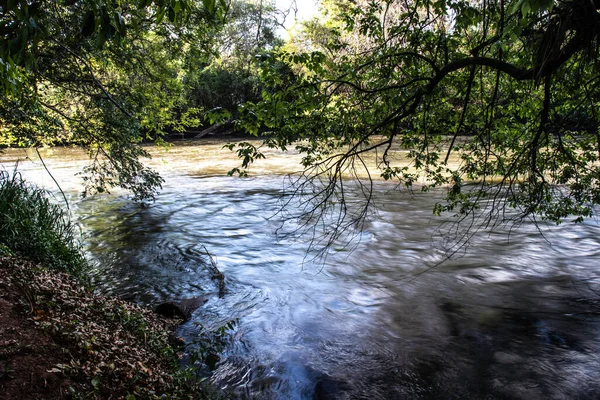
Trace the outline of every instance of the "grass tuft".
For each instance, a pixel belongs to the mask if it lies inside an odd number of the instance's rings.
[[[6,171],[0,171],[0,248],[5,247],[30,259],[35,262],[41,263],[48,267],[74,275],[81,278],[87,266],[86,260],[81,250],[79,228],[70,219],[69,214],[58,205],[51,203],[49,199],[49,192],[27,183],[17,171],[10,173]]]

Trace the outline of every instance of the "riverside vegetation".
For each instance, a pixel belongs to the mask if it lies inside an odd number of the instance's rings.
[[[44,399],[65,398],[125,398],[129,400],[140,398],[216,398],[215,394],[202,384],[192,369],[180,369],[180,356],[172,333],[176,321],[168,321],[158,317],[149,309],[114,298],[96,295],[86,284],[86,261],[79,246],[77,227],[60,207],[51,203],[43,190],[30,186],[16,173],[11,174],[4,171],[0,175],[0,289],[0,391],[5,399],[36,398]]]
[[[301,207],[289,207],[292,225],[309,221],[308,230],[320,225],[333,226],[317,243],[330,244],[349,230],[362,224],[371,209],[374,178],[390,181],[412,190],[448,189],[433,211],[437,214],[451,213],[458,225],[447,234],[449,253],[459,251],[479,229],[523,222],[580,223],[593,216],[600,201],[599,181],[600,0],[546,0],[472,1],[452,0],[320,1],[321,16],[311,19],[287,42],[276,36],[282,17],[294,15],[261,0],[143,0],[121,2],[101,0],[0,1],[0,146],[21,147],[76,145],[88,150],[91,163],[81,171],[86,195],[121,187],[131,192],[135,200],[150,201],[161,187],[164,178],[141,161],[150,154],[140,142],[164,142],[163,138],[206,135],[221,127],[261,138],[257,141],[231,143],[242,161],[230,173],[248,174],[247,168],[274,149],[296,151],[301,157],[302,176],[290,185],[291,197],[301,199]],[[348,208],[347,185],[361,185],[361,203]]]

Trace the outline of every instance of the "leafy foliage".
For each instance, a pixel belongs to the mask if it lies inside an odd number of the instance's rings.
[[[399,2],[394,0],[345,2],[326,1],[328,21],[310,23],[301,50],[275,52],[272,58],[262,63],[263,79],[270,86],[259,103],[245,105],[246,117],[242,124],[250,132],[256,134],[266,127],[265,146],[283,149],[294,148],[304,155],[305,179],[296,181],[294,193],[304,195],[302,218],[326,215],[328,207],[335,206],[333,237],[352,227],[365,216],[372,197],[373,166],[378,167],[380,177],[423,190],[446,187],[446,202],[436,206],[435,213],[452,212],[468,225],[454,244],[464,243],[472,228],[528,219],[542,219],[558,223],[568,218],[578,222],[591,215],[600,200],[599,62],[600,14],[599,1],[497,1],[469,2],[453,0]],[[352,212],[344,195],[346,177],[357,178],[365,203]],[[244,165],[249,165],[258,154],[256,149],[243,144]],[[274,68],[284,62],[296,76],[291,80]]]
[[[262,54],[280,46],[282,42],[275,34],[277,23],[274,7],[265,1],[241,0],[234,0],[229,6],[227,19],[220,32],[216,41],[217,45],[217,53],[211,61],[201,68],[196,64],[185,68],[185,76],[184,81],[188,85],[186,106],[208,111],[210,124],[215,123],[211,120],[212,110],[224,110],[228,112],[227,118],[236,118],[238,114],[238,107],[245,102],[255,102],[260,100],[260,96],[264,86],[259,76],[254,60]]]
[[[1,1],[0,35],[3,39],[0,46],[0,143],[5,146],[28,146],[72,144],[88,147],[92,161],[85,174],[86,192],[105,191],[114,185],[133,190],[136,200],[150,199],[162,181],[158,175],[144,166],[139,160],[149,154],[139,146],[140,141],[160,138],[166,131],[180,129],[194,120],[182,116],[179,110],[184,99],[184,86],[180,78],[181,69],[187,57],[207,58],[212,46],[212,31],[227,10],[225,1],[208,0],[200,2],[189,0],[140,0],[135,2],[43,0],[31,1]]]

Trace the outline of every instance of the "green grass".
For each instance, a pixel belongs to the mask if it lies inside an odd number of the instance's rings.
[[[87,264],[80,247],[80,232],[77,225],[70,220],[69,214],[59,206],[50,202],[48,192],[27,183],[18,172],[0,171],[0,247],[4,246],[13,251],[35,262],[41,263],[47,267],[66,272],[76,276],[82,277]]]

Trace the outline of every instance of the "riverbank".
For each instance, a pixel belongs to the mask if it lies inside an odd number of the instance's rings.
[[[132,399],[171,398],[210,398],[207,388],[203,387],[191,372],[179,369],[179,356],[173,344],[173,322],[159,318],[152,311],[116,298],[96,295],[70,275],[49,269],[20,257],[6,254],[0,257],[0,391],[3,399],[120,398]]]

